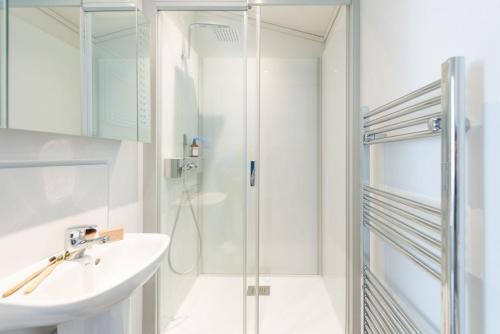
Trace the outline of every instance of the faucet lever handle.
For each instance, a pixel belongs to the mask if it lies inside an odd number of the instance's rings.
[[[84,227],[84,229],[83,238],[87,240],[93,239],[93,238],[97,237],[97,225],[92,225]]]
[[[81,226],[74,226],[67,228],[66,233],[67,237],[66,242],[73,246],[83,240],[87,240],[91,239],[95,237],[97,233],[97,225],[83,225]]]

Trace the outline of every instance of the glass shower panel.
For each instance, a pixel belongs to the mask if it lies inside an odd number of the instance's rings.
[[[244,315],[244,291],[246,220],[246,87],[244,14],[232,12],[183,11],[164,11],[159,14],[158,26],[159,40],[159,70],[160,82],[159,97],[161,145],[163,176],[161,183],[161,232],[170,235],[171,243],[160,272],[159,333],[243,333]]]
[[[322,245],[323,213],[322,188],[326,179],[322,173],[323,145],[323,110],[322,63],[331,25],[337,16],[339,7],[333,6],[262,6],[249,13],[254,18],[256,39],[255,62],[249,59],[249,73],[256,73],[253,79],[249,74],[248,85],[256,89],[256,104],[249,109],[249,125],[257,128],[249,132],[249,142],[255,147],[248,151],[254,152],[258,163],[258,190],[251,208],[253,219],[249,219],[249,225],[255,223],[254,232],[257,248],[255,252],[257,296],[255,310],[255,327],[251,333],[268,334],[310,334],[342,333],[339,317],[333,303],[336,298],[342,299],[346,291],[340,282],[332,284],[331,278],[324,275],[324,259],[332,260],[332,252],[346,253],[340,242],[338,250]],[[335,223],[345,228],[345,222],[339,218]],[[345,264],[338,263],[336,270],[345,270]],[[340,76],[345,67],[336,69]],[[341,164],[342,159],[340,155],[336,158]],[[339,108],[335,113],[346,112]],[[338,238],[345,240],[345,233]],[[333,147],[326,147],[327,153]]]

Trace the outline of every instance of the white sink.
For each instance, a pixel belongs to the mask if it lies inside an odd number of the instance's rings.
[[[5,330],[48,325],[54,325],[98,314],[105,311],[114,305],[128,298],[133,291],[144,284],[159,268],[161,259],[169,245],[169,237],[161,234],[133,234],[125,234],[124,240],[95,246],[87,250],[85,255],[82,259],[62,262],[52,273],[35,291],[27,295],[23,294],[24,288],[7,298],[0,298],[0,331]],[[46,259],[0,281],[0,294],[21,281],[33,272],[47,264]]]

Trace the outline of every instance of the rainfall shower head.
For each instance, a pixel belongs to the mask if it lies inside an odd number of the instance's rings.
[[[187,56],[183,51],[183,56],[185,59],[189,59],[190,55],[192,35],[193,29],[197,27],[202,28],[206,28],[211,29],[214,35],[215,35],[215,39],[219,42],[226,43],[238,43],[239,39],[237,30],[232,27],[233,26],[218,24],[208,23],[192,23],[189,27],[188,43],[187,48]]]

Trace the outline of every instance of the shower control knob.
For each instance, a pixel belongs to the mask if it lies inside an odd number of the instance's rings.
[[[197,169],[198,167],[198,165],[192,162],[188,162],[190,163],[186,163],[183,168],[184,170],[188,171],[193,169]]]

